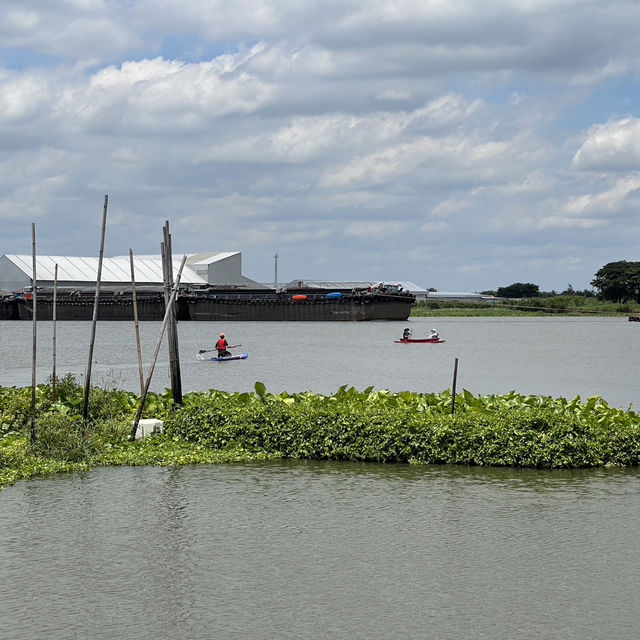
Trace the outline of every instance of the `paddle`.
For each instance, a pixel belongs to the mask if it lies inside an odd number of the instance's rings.
[[[199,354],[206,353],[214,351],[218,351],[218,349],[212,349],[210,350],[199,350]],[[243,345],[239,344],[237,345],[229,345],[226,347],[227,349],[234,348],[242,346]]]

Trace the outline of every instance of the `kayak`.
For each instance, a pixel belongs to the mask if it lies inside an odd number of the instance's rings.
[[[197,357],[202,360],[222,362],[224,361],[235,360],[247,359],[249,353],[245,353],[241,354],[237,354],[229,356],[223,357],[206,357],[201,354]]]
[[[405,344],[412,343],[444,343],[445,340],[438,338],[432,338],[416,339],[411,338],[407,339],[401,339],[393,341],[396,343],[401,343]]]

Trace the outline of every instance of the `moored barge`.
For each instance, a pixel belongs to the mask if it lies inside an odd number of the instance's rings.
[[[379,284],[372,287],[343,290],[310,289],[303,286],[278,291],[259,289],[253,290],[230,286],[213,286],[202,289],[186,288],[180,291],[176,303],[177,320],[210,321],[338,321],[407,320],[416,297],[394,285]],[[56,320],[92,320],[96,290],[58,291],[56,299]],[[97,320],[133,320],[133,298],[131,290],[100,290]],[[138,318],[142,321],[164,319],[164,292],[156,289],[136,292]],[[32,320],[33,296],[29,292],[3,298],[3,314],[0,319]],[[37,292],[37,320],[51,320],[53,316],[53,292],[47,289]]]

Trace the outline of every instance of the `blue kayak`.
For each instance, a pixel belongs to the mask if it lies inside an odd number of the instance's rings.
[[[198,357],[203,360],[222,362],[225,361],[236,360],[247,359],[249,353],[242,353],[244,354],[239,354],[223,357],[204,357],[201,355]]]

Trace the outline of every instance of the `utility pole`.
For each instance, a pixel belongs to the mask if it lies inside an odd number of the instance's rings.
[[[278,256],[277,252],[274,256],[274,288],[277,292],[278,286]]]

